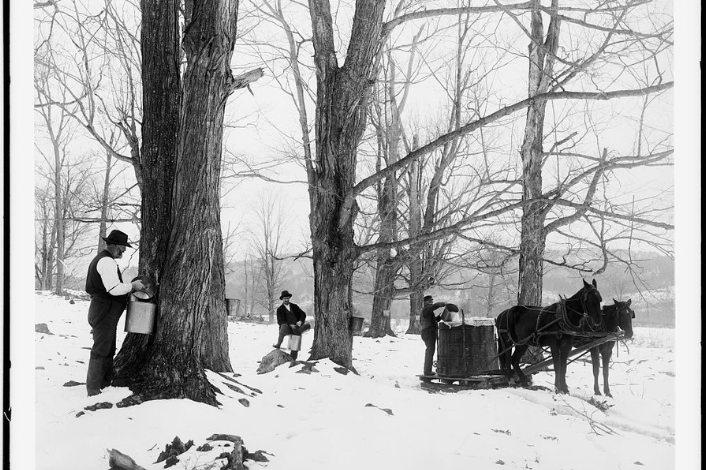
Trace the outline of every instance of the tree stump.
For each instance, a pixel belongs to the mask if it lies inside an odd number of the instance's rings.
[[[108,450],[109,456],[109,465],[111,470],[146,470],[145,468],[137,464],[132,458],[127,455],[122,453],[115,449]]]
[[[293,361],[293,357],[279,349],[275,349],[263,357],[257,370],[257,374],[262,374],[270,372],[280,365]]]

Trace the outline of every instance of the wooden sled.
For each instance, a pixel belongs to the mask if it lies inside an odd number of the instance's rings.
[[[484,371],[484,373],[467,377],[450,377],[435,375],[428,376],[426,375],[417,375],[422,383],[466,388],[469,389],[487,389],[508,386],[508,380],[501,371]]]
[[[620,335],[613,333],[607,335],[595,336],[597,339],[589,343],[574,349],[569,354],[569,364],[579,358],[570,359],[575,356],[581,356],[588,352],[592,348],[609,341],[615,341],[620,338]],[[550,353],[549,357],[535,364],[532,364],[526,367],[522,368],[523,373],[528,376],[546,369],[553,365],[553,359]],[[585,337],[589,335],[576,335]],[[594,335],[590,335],[592,338]]]

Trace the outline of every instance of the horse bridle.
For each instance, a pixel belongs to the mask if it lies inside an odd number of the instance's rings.
[[[601,321],[595,322],[588,312],[587,305],[588,296],[595,291],[600,298],[600,294],[596,288],[590,284],[586,286],[586,290],[582,294],[580,300],[583,311],[579,311],[569,308],[566,304],[566,298],[563,298],[561,303],[563,307],[561,318],[562,322],[576,331],[581,331],[581,324],[586,325],[590,331],[594,331],[601,325]],[[579,314],[582,318],[579,320],[579,324],[575,325],[570,322],[566,313],[567,309]]]

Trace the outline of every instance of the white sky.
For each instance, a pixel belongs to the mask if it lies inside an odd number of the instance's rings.
[[[12,363],[12,436],[23,436],[32,441],[34,430],[34,388],[23,385],[32,383],[34,366],[32,305],[33,287],[33,151],[32,52],[32,9],[29,1],[12,0],[9,25],[11,37],[10,50],[10,156],[9,219],[11,248],[9,252],[10,271],[3,274],[10,277],[10,351]],[[700,201],[701,186],[700,173],[700,71],[698,63],[700,56],[700,1],[675,1],[676,29],[676,85],[675,89],[676,179],[677,326],[678,338],[676,374],[687,386],[677,386],[677,402],[698,404],[699,394],[700,364],[694,364],[693,358],[700,357],[700,311],[701,212]],[[687,468],[678,459],[689,459],[699,448],[700,430],[680,434],[676,468]],[[678,428],[691,426],[695,408],[680,407],[676,415]],[[25,440],[14,437],[11,450],[16,456],[21,450]],[[4,223],[9,221],[5,212]],[[31,464],[32,458],[28,457],[27,464]]]

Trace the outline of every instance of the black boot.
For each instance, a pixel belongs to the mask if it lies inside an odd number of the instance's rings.
[[[295,360],[296,360],[298,355],[298,351],[290,351],[290,354],[294,361]]]
[[[91,358],[89,361],[86,383],[87,395],[92,396],[97,395],[101,393],[101,383],[103,379],[103,358]]]
[[[102,366],[101,384],[100,387],[102,389],[106,388],[111,385],[114,376],[113,365],[113,358],[109,357],[104,359]]]
[[[273,348],[278,349],[280,348],[284,339],[285,335],[280,332],[278,336],[277,342],[273,345]]]

